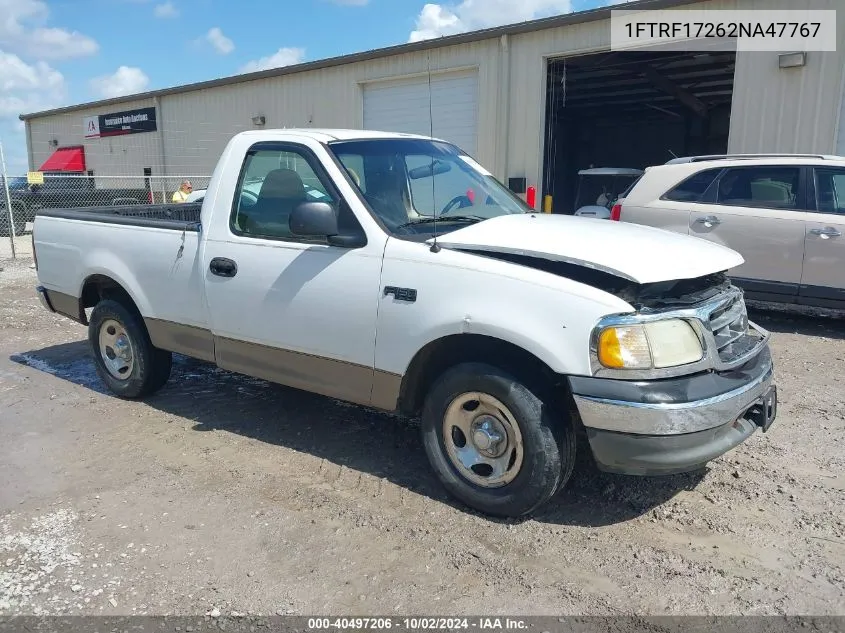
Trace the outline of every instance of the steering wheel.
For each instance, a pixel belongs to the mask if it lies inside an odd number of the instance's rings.
[[[441,211],[441,216],[444,215],[450,211],[457,205],[459,205],[458,208],[464,208],[470,206],[472,206],[472,202],[468,196],[464,195],[460,195],[455,197],[446,204]]]
[[[257,197],[256,195],[246,191],[242,191],[240,198],[240,206],[246,208],[250,208],[256,205],[257,201]]]

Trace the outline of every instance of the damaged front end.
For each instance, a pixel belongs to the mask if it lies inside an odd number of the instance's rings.
[[[729,291],[733,286],[724,271],[690,279],[673,280],[648,283],[638,283],[611,273],[596,269],[586,264],[582,265],[568,262],[512,253],[488,252],[473,250],[474,254],[540,270],[605,291],[616,296],[630,304],[639,312],[692,306]]]
[[[633,313],[610,316],[597,326],[593,342],[593,374],[624,379],[658,378],[700,371],[729,371],[741,366],[758,354],[768,341],[769,333],[749,321],[742,290],[732,284],[728,276],[722,271],[694,278],[646,283],[638,283],[586,265],[512,253],[482,252],[475,250],[475,254],[541,270],[613,294],[631,305],[634,309]],[[603,327],[620,327],[668,320],[683,320],[690,325],[698,337],[703,353],[698,361],[664,368],[653,363],[648,367],[609,369],[600,363],[596,353],[597,340]]]

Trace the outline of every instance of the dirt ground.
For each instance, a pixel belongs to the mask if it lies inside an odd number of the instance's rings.
[[[665,478],[623,477],[599,473],[583,450],[571,484],[536,515],[521,521],[492,521],[449,500],[428,468],[416,423],[222,371],[181,357],[166,388],[146,402],[125,402],[106,395],[89,358],[85,328],[43,311],[34,293],[35,275],[30,259],[0,261],[0,287],[0,614],[382,614],[471,615],[845,614],[845,380],[845,321],[755,312],[752,317],[772,331],[781,401],[777,423],[699,473]]]

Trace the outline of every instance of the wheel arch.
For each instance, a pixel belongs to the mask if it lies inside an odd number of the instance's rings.
[[[88,325],[88,320],[85,310],[96,306],[101,300],[108,299],[117,301],[140,316],[140,311],[136,302],[129,291],[118,281],[106,274],[100,273],[94,273],[85,278],[81,287],[79,303],[80,319],[83,324]]]
[[[469,362],[477,362],[489,364],[506,371],[532,388],[544,391],[547,397],[567,399],[569,386],[565,377],[557,373],[545,362],[531,352],[516,344],[490,335],[463,333],[443,336],[428,343],[415,354],[402,378],[397,408],[402,414],[415,415],[420,412],[426,395],[436,379],[452,366]]]

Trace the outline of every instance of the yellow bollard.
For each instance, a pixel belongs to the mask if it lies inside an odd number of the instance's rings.
[[[544,213],[550,214],[552,211],[552,196],[547,194],[544,198],[544,205],[543,209]]]

